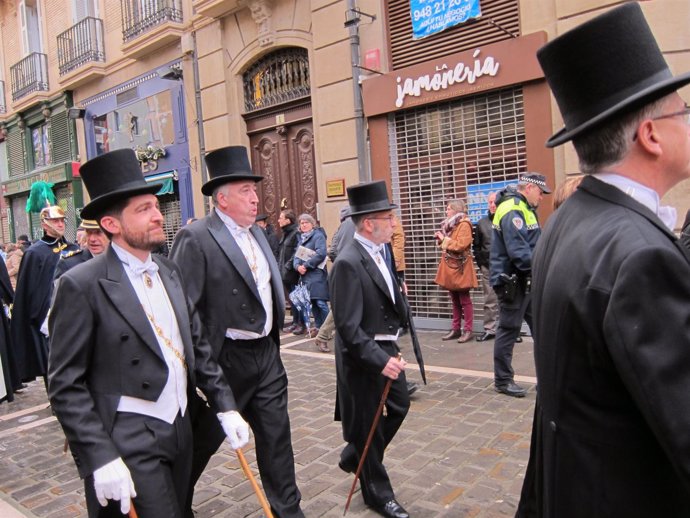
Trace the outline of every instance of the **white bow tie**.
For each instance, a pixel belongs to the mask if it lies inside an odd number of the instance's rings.
[[[159,269],[158,265],[155,262],[151,261],[146,263],[134,265],[129,265],[134,274],[139,276],[143,275],[147,273],[151,276],[155,276]]]

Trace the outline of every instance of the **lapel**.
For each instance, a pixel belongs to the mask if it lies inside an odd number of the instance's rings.
[[[250,268],[239,246],[230,232],[221,219],[219,218],[214,209],[209,216],[208,230],[221,249],[235,269],[241,276],[252,293],[260,300],[260,296]]]
[[[167,266],[153,253],[152,258],[159,267],[159,274],[175,314],[185,353],[188,363],[192,363],[188,360],[194,355],[190,324],[186,298],[177,272]]]
[[[357,240],[354,240],[355,248],[359,253],[361,257],[361,262],[365,270],[379,289],[380,289],[389,301],[396,305],[396,309],[398,309],[397,304],[398,294],[395,280],[393,280],[394,287],[394,291],[396,294],[396,300],[391,299],[390,292],[387,284],[379,269],[369,253]]]
[[[108,247],[105,253],[106,274],[104,279],[99,279],[99,283],[114,307],[135,331],[141,339],[160,359],[164,361],[156,336],[136,294],[126,274],[119,258],[112,248]]]

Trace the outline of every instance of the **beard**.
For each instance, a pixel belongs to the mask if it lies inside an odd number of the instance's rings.
[[[154,237],[152,230],[148,231],[143,231],[137,232],[128,230],[126,227],[122,227],[122,231],[121,235],[123,240],[131,247],[138,250],[151,251],[155,250],[166,242],[165,236],[162,231],[162,226],[161,229],[161,237]]]

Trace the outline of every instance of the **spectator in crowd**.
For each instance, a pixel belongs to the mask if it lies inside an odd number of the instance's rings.
[[[551,216],[535,251],[533,261],[534,348],[538,389],[529,461],[517,514],[518,518],[686,517],[690,515],[690,325],[687,311],[690,298],[690,255],[672,231],[678,221],[675,209],[660,202],[673,187],[690,177],[690,109],[676,90],[690,83],[690,71],[674,77],[637,3],[626,2],[560,35],[536,52],[566,126],[547,140],[548,148],[572,141],[584,178],[576,192]]]
[[[441,340],[457,339],[460,344],[472,340],[473,314],[473,308],[469,290],[477,287],[477,279],[471,252],[472,240],[472,223],[467,215],[465,202],[459,199],[450,201],[446,208],[446,219],[442,222],[440,230],[436,231],[434,236],[441,251],[441,258],[435,279],[435,283],[449,291],[452,307],[452,328]]]
[[[272,225],[268,221],[268,216],[265,214],[258,214],[256,218],[256,223],[263,231],[266,237],[270,247],[277,261],[279,254],[279,239],[274,230]]]
[[[491,241],[493,233],[493,218],[496,211],[496,200],[497,192],[490,192],[486,198],[488,207],[487,214],[476,223],[475,227],[473,247],[475,260],[480,271],[481,284],[484,302],[483,307],[483,323],[484,333],[475,339],[479,342],[490,340],[495,338],[498,312],[498,300],[495,292],[490,284],[490,259]]]
[[[299,232],[294,211],[286,209],[281,211],[278,219],[278,223],[281,228],[282,235],[279,241],[278,252],[278,264],[285,292],[288,294],[294,289],[299,279],[299,275],[294,268],[293,263],[294,255],[298,245],[299,237]],[[288,332],[299,330],[302,326],[299,312],[293,307],[291,311],[292,319],[292,324],[284,330]]]
[[[22,249],[18,244],[12,243],[7,243],[7,256],[6,265],[13,290],[15,290],[20,266],[24,253]]]
[[[554,210],[558,209],[565,201],[568,198],[576,191],[581,182],[584,177],[582,176],[575,177],[569,177],[554,190],[553,203]]]
[[[527,391],[515,383],[512,362],[513,349],[520,332],[523,317],[532,330],[531,296],[530,289],[533,250],[541,233],[537,217],[536,210],[544,194],[551,193],[544,176],[536,173],[528,173],[521,176],[516,190],[509,186],[499,194],[493,225],[493,233],[490,257],[490,282],[497,294],[499,302],[499,319],[494,348],[494,370],[495,388],[499,392],[512,397],[524,397]]]
[[[325,320],[329,312],[328,302],[329,298],[329,292],[326,265],[327,255],[326,234],[323,228],[317,226],[315,219],[307,213],[298,216],[298,223],[300,231],[299,243],[293,261],[293,266],[300,276],[300,282],[304,283],[309,291],[314,319],[314,327],[309,330],[309,337],[316,337],[319,329]],[[309,328],[308,317],[304,312],[303,317],[303,324]]]
[[[20,247],[23,252],[26,252],[31,245],[31,241],[29,239],[27,235],[23,234],[18,237],[17,241],[17,245]]]
[[[101,228],[97,221],[83,218],[78,228],[83,231],[84,235],[85,248],[73,251],[61,257],[56,266],[55,270],[54,279],[57,279],[66,272],[72,268],[87,261],[92,258],[99,255],[105,251],[111,242]]]

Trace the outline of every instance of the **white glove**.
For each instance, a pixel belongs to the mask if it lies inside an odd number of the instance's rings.
[[[97,498],[101,506],[107,506],[107,499],[120,500],[120,509],[122,514],[129,514],[131,498],[136,497],[134,484],[128,469],[120,457],[103,466],[95,470],[93,474],[95,490]]]
[[[248,443],[249,437],[249,427],[247,423],[237,411],[229,411],[222,413],[218,413],[217,416],[226,435],[227,439],[233,450],[244,447]]]

